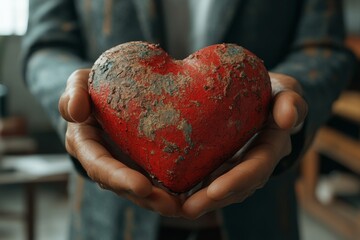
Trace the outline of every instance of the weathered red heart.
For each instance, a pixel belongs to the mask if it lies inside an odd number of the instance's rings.
[[[271,86],[268,73],[261,60],[249,51],[234,44],[222,44],[210,46],[196,52],[183,60],[174,60],[157,45],[144,42],[129,42],[110,49],[102,54],[93,66],[89,79],[89,91],[93,103],[95,116],[104,129],[123,152],[148,172],[151,177],[173,192],[186,192],[203,179],[239,150],[255,133],[261,129],[268,116],[271,97]]]

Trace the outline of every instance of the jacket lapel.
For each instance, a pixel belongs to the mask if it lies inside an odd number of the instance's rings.
[[[209,12],[205,31],[204,32],[204,39],[202,45],[206,46],[217,43],[222,40],[226,31],[231,23],[235,13],[238,8],[240,2],[245,0],[208,0],[212,2],[209,8]],[[134,0],[134,3],[137,10],[138,16],[145,39],[146,40],[152,42],[159,42],[164,39],[162,39],[162,33],[163,27],[162,23],[161,8],[160,0]]]
[[[207,28],[205,32],[204,46],[206,46],[218,43],[223,39],[232,21],[240,3],[240,2],[245,0],[222,0],[220,1],[216,0],[212,0],[213,4],[210,6],[207,23]]]
[[[141,28],[145,38],[145,40],[150,42],[157,43],[161,41],[162,35],[161,10],[159,6],[159,0],[134,0],[134,4],[136,9],[137,9],[137,13]]]

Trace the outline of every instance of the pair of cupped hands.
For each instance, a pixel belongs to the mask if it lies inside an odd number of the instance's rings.
[[[65,142],[67,151],[81,163],[90,178],[103,188],[114,192],[118,195],[127,199],[144,208],[149,209],[165,216],[181,217],[189,219],[195,219],[206,213],[232,204],[241,202],[257,190],[265,185],[279,161],[291,152],[291,135],[303,122],[307,113],[307,105],[302,96],[302,90],[300,84],[292,77],[276,73],[269,73],[271,80],[273,100],[271,113],[265,127],[256,137],[244,153],[228,160],[206,180],[199,190],[187,195],[178,195],[171,194],[161,188],[156,186],[142,172],[131,166],[131,162],[115,148],[111,147],[106,134],[92,115],[91,102],[88,90],[88,80],[90,69],[82,69],[74,72],[68,79],[66,88],[59,101],[59,110],[62,116],[68,123]]]

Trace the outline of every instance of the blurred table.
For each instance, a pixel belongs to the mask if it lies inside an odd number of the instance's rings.
[[[1,156],[0,161],[0,185],[10,185],[21,184],[25,190],[25,214],[19,216],[19,214],[7,212],[0,212],[0,217],[22,217],[26,222],[26,229],[27,239],[31,240],[35,239],[35,234],[34,229],[35,225],[36,201],[36,194],[35,189],[37,184],[56,182],[67,182],[69,175],[72,170],[72,165],[67,154],[43,154],[41,155],[21,155]]]

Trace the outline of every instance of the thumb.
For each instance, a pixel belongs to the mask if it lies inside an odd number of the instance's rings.
[[[294,91],[286,90],[278,93],[277,94],[274,99],[273,112],[273,117],[275,122],[281,129],[288,130],[293,130],[300,126],[304,121],[307,114],[307,105],[305,101],[299,94]]]
[[[70,122],[82,122],[88,119],[91,113],[91,107],[90,98],[88,92],[88,80],[90,69],[83,69],[73,72],[68,79],[66,88],[64,92],[60,98],[58,107],[61,114],[64,119]]]

